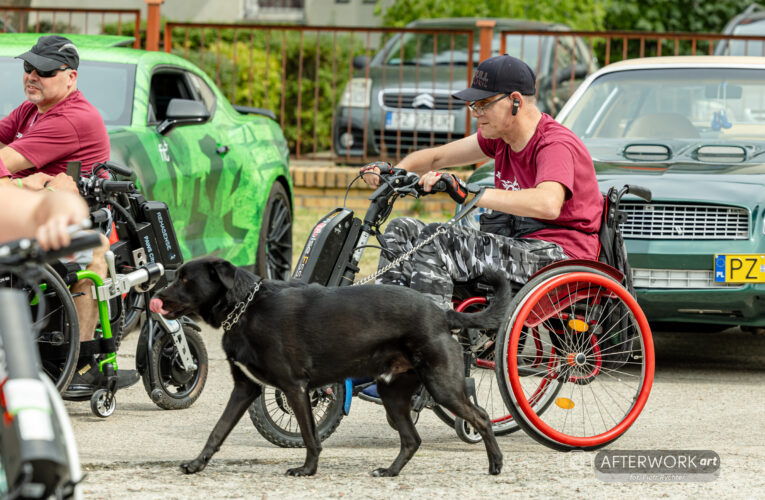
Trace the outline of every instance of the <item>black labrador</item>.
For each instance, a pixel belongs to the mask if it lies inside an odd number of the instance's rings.
[[[260,382],[279,388],[284,394],[297,419],[307,451],[304,465],[287,471],[287,475],[300,476],[315,474],[321,449],[309,400],[309,390],[352,377],[376,376],[379,394],[389,417],[399,431],[401,442],[400,452],[389,468],[379,468],[371,473],[375,476],[396,476],[418,449],[421,441],[410,416],[412,395],[422,383],[435,401],[472,425],[481,434],[488,454],[490,474],[498,474],[502,466],[502,455],[492,431],[488,414],[470,401],[465,392],[463,352],[450,330],[469,327],[500,328],[510,299],[510,287],[499,274],[487,277],[497,289],[496,299],[482,312],[468,314],[441,310],[423,294],[405,287],[389,285],[368,285],[334,288],[283,281],[264,280],[221,259],[203,258],[188,262],[179,269],[174,283],[157,294],[151,305],[153,310],[173,319],[194,312],[214,328],[224,326],[223,345],[234,380],[234,387],[226,407],[199,456],[181,467],[185,473],[196,473],[202,470],[252,403],[262,392]]]

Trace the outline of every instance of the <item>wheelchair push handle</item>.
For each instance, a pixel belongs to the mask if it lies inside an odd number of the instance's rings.
[[[652,198],[652,194],[650,189],[641,186],[628,184],[624,186],[624,194],[628,193],[636,196],[642,199],[647,202],[650,202]]]

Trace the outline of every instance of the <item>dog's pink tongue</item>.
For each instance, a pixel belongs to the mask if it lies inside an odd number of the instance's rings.
[[[159,314],[164,315],[168,313],[169,312],[164,309],[163,308],[163,302],[161,299],[155,298],[150,300],[150,309],[151,311]]]

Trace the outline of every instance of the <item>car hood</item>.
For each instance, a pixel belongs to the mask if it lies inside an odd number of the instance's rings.
[[[598,181],[602,191],[613,185],[636,184],[650,189],[654,201],[666,200],[711,203],[721,203],[745,207],[752,207],[765,201],[765,163],[737,165],[711,165],[696,163],[632,163],[595,161]]]

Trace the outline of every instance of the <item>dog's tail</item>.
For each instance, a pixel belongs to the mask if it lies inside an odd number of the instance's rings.
[[[493,287],[495,292],[494,296],[490,298],[488,307],[476,313],[461,313],[451,310],[447,311],[447,321],[451,329],[466,328],[499,329],[509,312],[509,308],[512,298],[512,290],[508,278],[500,272],[492,270],[486,269],[483,275],[484,280]]]

